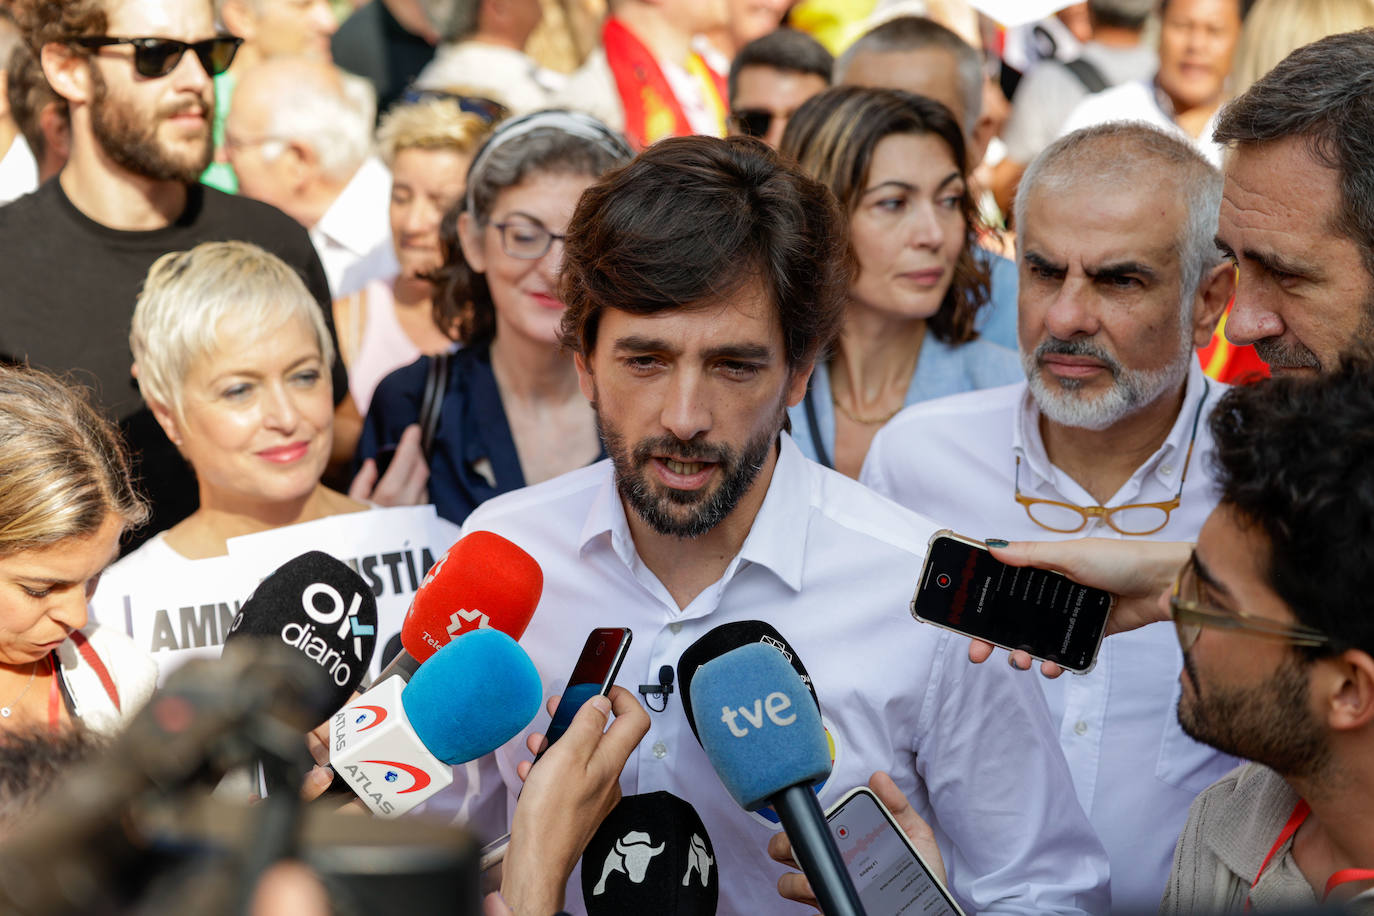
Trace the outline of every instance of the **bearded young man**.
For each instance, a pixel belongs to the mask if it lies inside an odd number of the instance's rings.
[[[575,660],[582,633],[596,626],[629,626],[636,634],[618,678],[628,688],[652,682],[695,641],[720,624],[761,618],[777,627],[809,671],[834,749],[834,769],[819,794],[823,806],[883,769],[912,794],[941,840],[955,895],[976,912],[1100,912],[1105,905],[1105,856],[1071,797],[1072,786],[1040,693],[1019,688],[1010,669],[968,666],[958,636],[913,622],[906,608],[935,524],[877,497],[853,481],[806,459],[784,431],[787,407],[801,399],[817,354],[837,330],[847,279],[843,220],[828,192],[752,138],[663,140],[584,193],[569,228],[563,280],[564,340],[573,348],[582,389],[594,405],[610,460],[484,503],[468,519],[464,531],[490,530],[510,538],[535,556],[545,576],[544,599],[521,641],[547,685],[561,683]],[[689,801],[709,826],[721,873],[721,914],[810,912],[776,898],[780,867],[764,851],[778,824],[734,805],[693,736],[677,697],[672,697],[621,774],[625,794],[667,790]],[[522,742],[511,741],[467,785],[488,829],[498,833],[514,801]]]
[[[1055,142],[1029,165],[1016,199],[1020,241],[1020,340],[1026,383],[928,402],[905,411],[878,433],[859,479],[902,505],[945,522],[960,533],[978,538],[1063,539],[1088,535],[1129,541],[1193,539],[1213,506],[1207,419],[1226,387],[1203,376],[1194,349],[1207,341],[1233,287],[1233,274],[1213,246],[1223,179],[1187,142],[1144,124],[1122,123],[1084,130]],[[1174,720],[1180,652],[1170,628],[1160,625],[1106,641],[1090,674],[1041,683],[1083,808],[1112,859],[1112,906],[1118,912],[1147,912],[1158,903],[1168,876],[1175,839],[1196,794],[1235,765],[1232,758],[1186,738]]]
[[[69,104],[72,155],[56,179],[0,210],[0,355],[73,376],[94,387],[99,405],[119,421],[139,463],[143,486],[153,501],[154,517],[144,531],[160,531],[195,510],[196,488],[190,471],[142,404],[131,370],[132,359],[127,340],[135,300],[149,266],[164,252],[189,249],[202,241],[237,240],[253,242],[282,258],[303,276],[332,328],[330,294],[322,267],[304,229],[272,206],[226,195],[195,183],[212,156],[211,122],[215,101],[212,78],[232,63],[239,39],[216,33],[210,0],[23,0],[16,9],[30,46],[39,49],[46,79]],[[346,391],[342,370],[335,364],[335,393]]]

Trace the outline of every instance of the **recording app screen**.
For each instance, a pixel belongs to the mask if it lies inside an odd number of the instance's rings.
[[[586,702],[599,693],[612,667],[622,636],[621,630],[595,630],[589,637],[570,676],[568,684],[554,713],[546,738],[550,744],[564,733],[578,710]]]
[[[1076,670],[1086,669],[1095,657],[1112,599],[1107,592],[1079,585],[1058,574],[1039,569],[1006,566],[986,552],[949,538],[939,537],[930,548],[925,577],[914,602],[917,616],[1007,647],[1027,649],[1034,656],[1054,661]]]
[[[859,894],[862,905],[869,916],[914,916],[925,914],[957,916],[958,911],[951,907],[935,883],[868,795],[861,793],[854,796],[828,817],[829,827]]]

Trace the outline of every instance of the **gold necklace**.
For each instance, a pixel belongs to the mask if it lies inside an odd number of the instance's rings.
[[[857,416],[841,404],[838,398],[832,396],[832,402],[837,410],[850,420],[861,425],[882,425],[889,421],[907,405],[903,404],[882,416],[869,418]]]
[[[31,672],[30,677],[25,687],[17,697],[8,704],[0,708],[0,718],[8,719],[12,714],[12,707],[20,701],[27,693],[35,679],[37,661],[35,660],[31,665]]]

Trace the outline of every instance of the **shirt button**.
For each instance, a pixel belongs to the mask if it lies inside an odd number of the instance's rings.
[[[1088,730],[1088,725],[1085,721],[1079,720],[1074,726],[1074,732],[1080,736],[1085,735]]]
[[[669,631],[675,635],[679,634],[682,628],[682,624],[679,622],[674,622],[669,624]]]
[[[1172,465],[1165,464],[1160,467],[1160,472],[1167,476],[1172,474],[1173,470]]]
[[[667,750],[666,746],[663,742],[659,741],[652,746],[652,751],[656,759],[663,759],[667,754]]]

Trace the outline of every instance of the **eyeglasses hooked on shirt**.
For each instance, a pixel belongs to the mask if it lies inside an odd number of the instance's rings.
[[[70,43],[92,50],[121,45],[131,45],[134,50],[132,58],[136,72],[143,77],[154,78],[168,75],[175,69],[188,49],[194,52],[207,74],[213,77],[224,73],[232,63],[243,38],[225,35],[194,42],[186,42],[171,38],[90,36],[73,38]]]
[[[1203,408],[1207,401],[1207,391],[1205,387],[1198,403],[1178,490],[1174,497],[1163,502],[1137,503],[1111,507],[1097,506],[1079,506],[1075,504],[1023,495],[1019,488],[1020,455],[1016,455],[1016,469],[1014,481],[1014,497],[1016,502],[1024,507],[1031,520],[1042,528],[1058,533],[1075,533],[1081,530],[1094,518],[1100,518],[1113,530],[1125,536],[1147,536],[1162,530],[1167,524],[1173,510],[1179,507]]]

